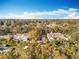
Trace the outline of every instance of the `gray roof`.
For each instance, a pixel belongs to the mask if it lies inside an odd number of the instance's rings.
[[[11,51],[11,47],[9,47],[5,45],[0,45],[0,52],[3,53],[1,52],[6,52]]]

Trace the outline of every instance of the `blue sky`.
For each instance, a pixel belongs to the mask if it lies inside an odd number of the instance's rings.
[[[40,12],[40,13],[54,11],[59,11],[57,10],[61,9],[65,11],[68,11],[70,9],[74,9],[75,14],[76,13],[78,13],[79,5],[79,0],[0,0],[0,15],[3,16],[5,15],[6,17],[9,13],[9,17],[11,15],[17,14],[16,15],[22,14],[20,15],[24,14],[24,12],[28,13],[26,12],[30,13],[34,13],[32,14],[36,13]],[[54,15],[55,19],[57,17],[64,17],[64,15],[67,15],[65,14],[63,15],[55,16]],[[44,15],[46,16],[42,15],[45,17],[49,16],[49,17],[53,16],[52,14],[51,16],[49,15]],[[78,10],[75,11],[76,8]],[[77,14],[77,16],[78,16],[78,15]],[[41,15],[41,17],[42,17],[42,16]]]

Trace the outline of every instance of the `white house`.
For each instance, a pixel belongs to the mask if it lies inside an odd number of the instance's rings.
[[[68,40],[72,37],[70,35],[64,34],[64,39],[66,40]]]
[[[12,35],[2,35],[1,34],[0,39],[11,39]]]
[[[47,27],[52,28],[57,27],[55,26],[59,27],[63,28],[64,27],[59,24],[53,23],[46,25]]]
[[[69,40],[70,38],[70,36],[65,34],[59,33],[51,33],[53,32],[49,33],[48,32],[47,37],[49,41],[56,39],[58,40],[61,39]]]
[[[16,41],[19,40],[27,41],[28,37],[29,36],[25,33],[21,34],[17,34],[9,35],[2,35],[1,34],[0,39],[12,39]]]
[[[4,43],[4,45],[0,45],[0,53],[7,52],[8,52],[12,50],[11,47],[7,47]]]
[[[28,35],[24,33],[25,34],[19,34],[13,35],[13,40],[18,41],[16,40],[20,40],[27,41],[28,37]]]
[[[24,46],[23,49],[27,49],[28,47],[29,46]]]
[[[58,25],[55,23],[51,23],[53,24],[48,24],[47,27],[54,27]]]

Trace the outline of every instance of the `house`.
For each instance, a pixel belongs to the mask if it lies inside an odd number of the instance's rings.
[[[2,45],[0,45],[0,53],[7,52],[11,51],[12,50],[11,47],[9,47],[4,44]]]
[[[1,34],[0,39],[11,39],[12,37],[12,35],[2,35]]]
[[[46,40],[46,35],[40,35],[37,39],[37,41],[38,43],[43,42]]]
[[[38,40],[42,41],[40,40],[45,40],[46,35],[45,37],[45,35],[41,35],[38,37]]]
[[[44,26],[45,25],[41,23],[37,23],[36,26],[37,28],[41,28],[41,30]]]
[[[64,34],[64,39],[66,40],[68,40],[72,37],[70,35]]]
[[[28,37],[28,35],[24,33],[25,34],[17,34],[12,36],[13,38],[13,40],[18,41],[18,40],[27,41]]]
[[[52,33],[48,33],[47,36],[48,40],[50,41],[56,39],[58,40],[61,39],[69,40],[70,38],[70,36],[65,34],[60,33],[56,33],[50,32]]]
[[[29,36],[25,33],[21,34],[17,34],[9,35],[2,35],[1,34],[0,39],[12,39],[16,41],[20,40],[27,41],[28,37]]]
[[[24,46],[23,49],[27,49],[28,47],[29,46]]]
[[[64,27],[59,24],[53,23],[50,24],[46,25],[48,28],[60,27],[62,28]]]
[[[51,23],[53,24],[48,24],[47,27],[54,27],[58,25],[55,23]]]
[[[29,26],[27,24],[23,24],[22,26],[21,24],[21,28],[25,28]]]

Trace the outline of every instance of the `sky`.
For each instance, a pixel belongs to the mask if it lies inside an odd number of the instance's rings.
[[[37,18],[42,19],[46,19],[61,18],[66,18],[64,19],[69,18],[79,18],[79,0],[0,0],[0,18],[13,18],[28,19],[39,19]]]

